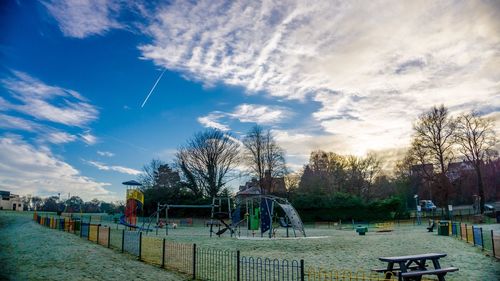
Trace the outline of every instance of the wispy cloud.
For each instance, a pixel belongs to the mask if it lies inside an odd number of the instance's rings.
[[[1,81],[4,87],[11,93],[11,98],[15,101],[11,102],[3,99],[4,110],[12,110],[27,115],[31,116],[39,120],[48,121],[69,126],[83,127],[98,117],[98,112],[96,108],[85,100],[85,98],[76,91],[55,86],[48,85],[37,79],[32,77],[27,74],[22,72],[14,71],[14,77],[6,78]]]
[[[206,116],[202,116],[197,119],[199,123],[206,127],[209,127],[218,129],[222,131],[226,131],[230,130],[229,126],[223,124],[218,121],[219,119],[224,117],[225,115],[224,113],[218,112],[212,112]]]
[[[87,163],[99,169],[99,170],[108,171],[113,171],[125,174],[134,175],[138,175],[142,173],[141,171],[134,169],[121,166],[110,166],[100,162],[87,160],[89,161],[84,161]]]
[[[36,141],[40,143],[45,143],[47,142],[55,144],[59,144],[72,142],[76,140],[76,136],[66,132],[61,131],[52,127],[48,126],[23,118],[0,113],[0,128],[10,131],[30,132],[36,134]]]
[[[84,133],[79,135],[82,141],[89,145],[93,145],[97,143],[98,142],[98,138],[92,134],[88,131]]]
[[[269,125],[278,123],[291,116],[292,114],[289,109],[284,107],[250,104],[242,104],[237,106],[233,112],[228,114],[232,118],[237,119],[241,122],[248,122]]]
[[[76,136],[70,134],[65,132],[55,132],[48,134],[47,137],[50,142],[56,144],[60,144],[72,142],[75,140],[76,140]]]
[[[261,2],[215,1],[174,1],[154,10],[144,31],[153,41],[139,47],[144,58],[152,60],[159,66],[183,72],[187,76],[209,85],[220,82],[230,85],[242,86],[250,92],[262,92],[272,97],[318,102],[318,108],[310,117],[321,125],[324,135],[344,140],[345,148],[353,153],[404,145],[408,142],[412,121],[421,112],[436,104],[444,103],[455,113],[466,110],[500,106],[500,26],[499,22],[500,6],[493,1],[421,1],[413,2],[391,1],[350,2],[340,1],[316,1],[312,4],[304,1]],[[229,128],[222,121],[221,113],[214,112],[198,120],[206,126]]]
[[[228,126],[220,122],[221,119],[232,119],[244,123],[255,123],[263,125],[273,125],[281,122],[293,115],[290,109],[282,106],[274,106],[251,104],[240,104],[231,112],[214,111],[206,116],[197,118],[199,122],[206,127],[211,127],[226,131],[230,129]]]
[[[123,28],[123,25],[119,23],[117,19],[119,14],[120,6],[120,1],[110,0],[90,0],[86,1],[78,0],[50,0],[42,2],[49,12],[57,21],[60,29],[65,36],[79,38],[83,38],[94,35],[102,35],[112,29]]]
[[[99,198],[105,200],[116,200],[116,196],[105,188],[109,183],[98,182],[90,178],[81,175],[79,171],[72,166],[52,154],[50,150],[46,147],[40,147],[34,146],[28,143],[19,136],[13,135],[0,137],[0,173],[0,189],[10,190],[19,194],[31,194],[47,196],[67,193],[77,194],[87,200],[94,198]]]
[[[97,154],[104,157],[113,157],[115,154],[111,152],[105,151],[97,151]]]

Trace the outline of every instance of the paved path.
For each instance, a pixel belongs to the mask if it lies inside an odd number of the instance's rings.
[[[186,276],[167,271],[138,261],[131,257],[81,239],[75,235],[43,227],[33,222],[30,215],[22,215],[10,212],[0,211],[0,280],[125,280],[129,281],[134,280],[188,280]]]

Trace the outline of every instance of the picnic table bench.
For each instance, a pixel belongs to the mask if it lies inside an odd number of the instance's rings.
[[[387,268],[384,270],[377,269],[374,271],[384,272],[386,276],[386,279],[390,279],[392,275],[397,274],[399,281],[416,280],[421,280],[424,275],[436,275],[439,281],[445,281],[445,276],[447,273],[457,271],[459,268],[453,267],[441,268],[439,261],[439,259],[444,257],[448,254],[442,253],[429,253],[425,254],[403,256],[385,257],[380,257],[379,260],[387,263]],[[428,269],[427,261],[431,261],[434,268]],[[396,265],[400,266],[397,268],[394,266]]]

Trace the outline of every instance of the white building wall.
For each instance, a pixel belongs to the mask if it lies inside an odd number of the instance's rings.
[[[3,200],[7,198],[4,198],[0,199],[0,209],[5,210],[10,210],[23,211],[24,207],[19,196],[17,195],[12,195],[11,193],[10,198],[7,199],[9,200]]]

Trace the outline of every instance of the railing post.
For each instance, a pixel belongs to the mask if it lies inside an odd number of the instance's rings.
[[[165,243],[166,245],[165,240],[165,238],[163,238],[162,245],[162,258],[161,267],[164,268],[165,266]]]
[[[83,222],[81,220],[80,222],[80,237],[82,237],[83,226]]]
[[[240,269],[241,271],[240,264],[240,250],[237,250],[236,255],[236,277],[237,281],[240,281]]]
[[[493,230],[490,230],[492,243],[492,247],[493,257],[497,258],[496,257],[495,252],[494,235],[493,237],[494,233]]]
[[[97,225],[97,230],[96,239],[96,243],[99,244],[99,235],[100,225]]]
[[[141,260],[142,252],[141,254],[142,250],[142,231],[140,231],[139,234],[139,254],[138,259]]]
[[[474,247],[475,245],[475,235],[474,226],[472,226],[472,243]]]
[[[193,246],[193,264],[192,268],[193,274],[193,280],[196,279],[196,243],[194,243]]]
[[[111,227],[108,227],[108,237],[107,248],[110,248],[110,241]]]
[[[470,236],[466,233],[470,231],[467,230],[467,224],[465,224],[465,243],[468,243],[469,241],[469,240],[468,236]]]
[[[304,267],[304,261],[302,258],[300,261],[300,280],[303,281],[305,280]]]
[[[122,237],[121,250],[122,254],[124,251],[124,242],[125,238],[124,237],[125,233],[125,229],[123,229],[122,232]]]
[[[483,233],[482,226],[480,229],[481,239],[482,249],[484,252],[484,246]]]

